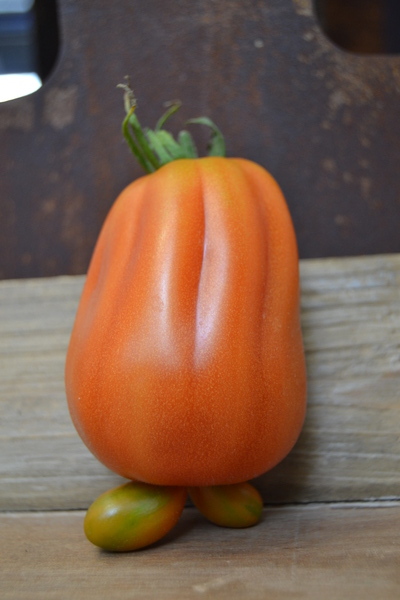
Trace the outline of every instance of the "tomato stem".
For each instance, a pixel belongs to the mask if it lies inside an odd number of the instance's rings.
[[[146,172],[151,172],[155,170],[148,161],[147,161],[138,145],[135,141],[131,134],[129,124],[130,126],[130,118],[131,114],[128,113],[123,122],[122,127],[122,131],[126,141],[130,149],[142,167]]]
[[[124,100],[126,116],[122,124],[122,131],[125,139],[130,149],[142,167],[147,173],[151,173],[168,163],[178,159],[187,158],[198,158],[198,153],[191,134],[185,130],[180,131],[176,140],[172,134],[163,128],[166,122],[181,106],[180,101],[172,102],[165,113],[161,117],[153,130],[142,127],[135,113],[137,102],[127,77],[126,83],[116,86],[124,89]],[[188,120],[186,124],[197,124],[204,125],[210,128],[212,132],[211,138],[208,148],[208,156],[225,156],[226,149],[223,135],[217,126],[208,117],[201,117]]]
[[[162,115],[156,125],[155,130],[156,132],[161,130],[166,121],[176,112],[178,111],[181,106],[181,102],[178,100],[171,103],[166,103],[166,106],[169,106],[168,110]]]

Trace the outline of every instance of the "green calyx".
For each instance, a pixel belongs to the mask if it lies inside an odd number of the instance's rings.
[[[140,124],[135,112],[137,103],[129,82],[117,85],[124,90],[124,97],[126,116],[122,125],[122,132],[132,152],[144,170],[148,173],[152,173],[164,165],[177,159],[190,158],[198,158],[197,148],[189,131],[185,130],[180,131],[176,140],[172,134],[163,128],[166,122],[181,106],[180,102],[172,102],[167,110],[157,123],[154,129],[143,128]],[[208,147],[208,156],[225,156],[225,143],[222,133],[214,123],[207,117],[200,117],[188,120],[186,124],[198,124],[208,126],[211,130],[211,137]]]

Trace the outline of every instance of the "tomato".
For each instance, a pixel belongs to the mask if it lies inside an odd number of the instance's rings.
[[[107,467],[125,477],[158,485],[203,486],[237,483],[258,476],[277,464],[295,444],[303,422],[305,406],[305,370],[299,318],[298,262],[295,239],[288,210],[278,185],[262,167],[243,159],[208,158],[176,160],[133,182],[118,198],[106,220],[90,266],[70,342],[66,368],[66,384],[70,411],[77,430],[88,447]]]
[[[240,494],[249,492],[248,487],[224,488],[222,496],[216,487],[240,484],[273,468],[291,450],[302,428],[306,405],[306,372],[299,316],[299,277],[296,239],[288,208],[278,184],[262,166],[242,158],[225,158],[221,133],[207,118],[192,120],[212,127],[213,135],[209,156],[199,159],[188,131],[181,132],[176,140],[162,128],[166,118],[177,109],[172,106],[153,131],[140,128],[129,89],[130,107],[122,128],[130,147],[149,174],[137,179],[120,194],[109,212],[96,245],[77,312],[67,354],[65,378],[69,410],[76,429],[92,453],[110,469],[127,478],[156,486],[205,487],[209,489],[192,493],[198,505],[217,522],[226,523],[221,512],[237,509]],[[239,511],[231,522],[251,524],[251,517]],[[251,491],[253,511],[260,498]]]
[[[262,514],[263,504],[262,499],[259,493],[251,484],[245,482],[231,485],[194,488],[190,488],[189,492],[192,500],[195,505],[203,514],[206,518],[215,524],[220,526],[236,528],[242,528],[252,526],[258,523]]]
[[[122,552],[135,550],[151,544],[159,540],[174,527],[182,512],[187,495],[185,488],[158,487],[136,482],[130,482],[107,492],[98,497],[88,509],[84,523],[85,534],[92,543],[106,550]]]

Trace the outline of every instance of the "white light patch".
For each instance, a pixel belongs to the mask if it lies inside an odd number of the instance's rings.
[[[36,91],[42,86],[42,82],[37,73],[19,73],[17,74],[13,73],[11,74],[6,74],[0,75],[0,102],[3,102],[22,97],[31,94]]]
[[[0,0],[0,13],[23,13],[27,12],[31,10],[34,4],[34,0]]]

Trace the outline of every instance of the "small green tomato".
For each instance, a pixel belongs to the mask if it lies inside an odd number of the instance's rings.
[[[196,488],[190,488],[189,493],[194,504],[207,519],[217,525],[225,527],[242,528],[255,525],[261,518],[263,506],[263,502],[259,493],[251,484],[244,482],[244,483]]]
[[[93,544],[107,551],[123,552],[135,550],[150,545],[165,536],[176,524],[183,510],[187,496],[186,488],[157,486],[138,482],[130,482],[104,493],[98,497],[88,509],[84,522],[84,530],[87,537]]]

